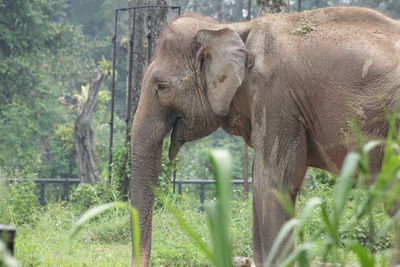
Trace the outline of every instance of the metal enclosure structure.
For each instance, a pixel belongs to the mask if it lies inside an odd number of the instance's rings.
[[[117,51],[118,23],[119,13],[128,11],[133,10],[132,32],[130,33],[129,48],[128,46],[130,56],[133,57],[134,49],[136,14],[137,9],[169,9],[173,11],[177,11],[177,15],[179,16],[181,11],[181,6],[163,5],[146,5],[144,6],[132,6],[123,8],[119,8],[115,10],[115,17],[114,34],[112,39],[113,45],[112,62],[111,103],[111,112],[109,124],[110,125],[109,146],[109,155],[108,178],[109,182],[111,182],[111,178],[113,162],[113,149],[114,129],[115,85],[116,78],[115,74]],[[130,127],[132,112],[132,97],[133,93],[132,78],[133,63],[132,57],[128,61],[128,84],[126,90],[127,99],[126,110],[126,129],[125,133],[127,140],[130,133]],[[152,52],[150,44],[155,40],[152,40],[152,36],[151,34],[146,37],[149,45],[149,49],[147,51],[149,58]]]

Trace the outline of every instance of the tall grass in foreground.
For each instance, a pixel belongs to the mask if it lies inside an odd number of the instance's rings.
[[[219,267],[226,267],[233,266],[232,262],[231,243],[229,232],[229,199],[231,194],[232,164],[232,160],[229,152],[222,150],[215,150],[210,152],[210,159],[213,169],[214,175],[216,179],[217,199],[214,203],[210,203],[206,208],[207,211],[213,246],[213,249],[210,249],[200,236],[195,232],[180,214],[178,210],[174,209],[165,199],[161,192],[156,190],[156,193],[164,205],[173,215],[184,232],[185,232],[192,238],[194,242],[213,264]],[[121,202],[113,202],[94,207],[85,212],[79,220],[74,224],[71,236],[72,238],[79,232],[83,225],[95,217],[112,208],[120,208],[125,209],[131,212],[132,220],[132,226],[131,230],[133,243],[133,249],[136,262],[136,266],[140,266],[140,234],[138,214],[136,210],[127,203]]]
[[[297,217],[290,220],[283,226],[269,254],[265,260],[265,266],[290,266],[295,264],[301,267],[307,267],[317,260],[324,263],[337,263],[344,267],[349,262],[363,266],[388,266],[397,254],[389,250],[377,256],[374,241],[398,231],[398,223],[400,219],[400,211],[397,206],[400,193],[400,147],[395,124],[395,119],[390,119],[391,129],[385,141],[370,141],[364,145],[361,135],[357,134],[359,147],[358,151],[349,153],[346,157],[335,188],[332,192],[332,202],[326,203],[320,198],[311,198],[305,203],[301,213]],[[180,227],[213,265],[223,267],[232,266],[232,246],[229,232],[230,212],[229,205],[231,192],[232,162],[228,152],[220,150],[210,151],[210,157],[216,182],[217,199],[206,207],[212,244],[212,248],[203,240],[204,233],[199,234],[194,231],[194,226],[189,224],[178,210],[174,208],[162,193],[156,191],[158,197],[166,209],[173,215]],[[384,156],[380,173],[375,177],[371,176],[369,164],[369,153],[378,146],[384,147]],[[129,204],[117,202],[100,206],[90,210],[78,221],[76,229],[91,218],[112,207],[121,207],[133,211]],[[368,221],[368,240],[363,243],[349,233],[354,233],[361,221]],[[378,226],[374,219],[375,211],[382,208],[394,215],[391,219]],[[350,204],[354,206],[354,212],[350,213],[344,211]],[[139,241],[135,241],[135,255],[139,255]],[[306,232],[312,218],[313,222],[313,232]],[[139,236],[135,227],[139,224],[133,223],[132,231],[136,231],[135,236]],[[356,188],[356,193],[351,193],[352,188]],[[317,255],[312,251],[319,251]],[[283,250],[278,249],[283,246]]]
[[[321,198],[312,198],[307,201],[302,212],[299,216],[288,221],[282,228],[267,258],[265,266],[290,266],[295,263],[301,267],[308,267],[316,259],[310,252],[317,249],[321,253],[319,259],[323,262],[333,262],[345,266],[351,257],[356,257],[356,262],[362,267],[381,266],[388,266],[399,257],[395,247],[378,258],[374,252],[373,242],[369,241],[365,244],[361,244],[358,240],[342,234],[344,232],[353,232],[361,220],[367,220],[369,225],[369,232],[370,240],[377,240],[388,234],[399,232],[400,208],[399,204],[400,188],[400,152],[399,139],[396,128],[396,116],[389,119],[391,125],[387,139],[383,141],[371,141],[363,145],[363,139],[359,131],[354,127],[359,147],[358,152],[351,152],[346,156],[336,187],[333,192],[331,205],[322,205]],[[370,173],[369,158],[370,151],[379,146],[384,147],[384,156],[380,173],[375,177]],[[374,220],[375,211],[383,206],[387,213],[394,215],[379,230]],[[305,228],[312,213],[318,212],[319,223],[314,224],[315,228],[312,235],[305,237]],[[348,216],[344,217],[346,206],[352,201],[354,206],[354,197],[356,205],[355,212]],[[278,257],[278,248],[284,245],[283,253]],[[356,194],[350,194],[353,187],[362,193]],[[398,245],[397,239],[392,246]],[[296,248],[292,249],[297,242]]]

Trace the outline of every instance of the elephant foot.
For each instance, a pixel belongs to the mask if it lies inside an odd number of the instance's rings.
[[[235,267],[254,267],[256,266],[253,262],[251,258],[239,256],[234,256],[233,258],[233,262]]]

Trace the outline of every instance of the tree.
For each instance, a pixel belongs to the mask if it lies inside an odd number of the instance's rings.
[[[156,46],[156,41],[167,21],[169,10],[166,8],[140,8],[142,9],[130,10],[129,17],[129,30],[130,34],[129,41],[130,45],[128,51],[128,77],[127,82],[128,92],[126,105],[127,109],[126,115],[127,117],[126,140],[126,145],[129,145],[130,137],[131,114],[135,113],[139,100],[141,84],[146,66],[150,62],[152,54]],[[129,6],[161,5],[162,6],[171,5],[169,0],[129,0]],[[129,180],[129,175],[127,172],[125,175],[121,193],[124,197],[128,194]],[[129,164],[129,156],[127,154],[124,161],[123,165]],[[130,149],[128,149],[126,153],[130,153]],[[123,167],[124,171],[129,168]],[[133,66],[130,71],[129,66]]]
[[[101,85],[105,77],[105,74],[100,72],[95,80],[92,81],[88,87],[87,99],[75,123],[74,132],[74,141],[77,164],[81,182],[86,183],[95,183],[99,181],[99,173],[96,166],[95,153],[95,141],[91,121],[97,98]]]
[[[290,5],[289,0],[257,0],[257,16],[259,17],[269,13],[274,13],[289,12]]]
[[[132,80],[127,83],[132,82],[133,95],[132,96],[132,110],[135,111],[136,109],[140,94],[141,83],[143,78],[144,70],[151,58],[152,53],[155,49],[156,41],[162,29],[167,21],[168,9],[147,8],[145,9],[138,9],[135,11],[131,10],[129,14],[129,31],[131,35],[130,38],[133,43],[132,50],[128,51],[128,60],[133,62]],[[170,5],[170,0],[129,0],[129,6],[154,5]]]
[[[18,0],[1,0],[0,5],[0,58],[0,152],[0,166],[7,175],[36,175],[43,170],[50,170],[42,167],[45,162],[53,161],[58,156],[63,157],[62,153],[52,153],[55,122],[64,121],[65,116],[61,115],[61,109],[56,100],[60,82],[53,80],[57,63],[54,59],[65,52],[64,48],[74,47],[72,41],[77,33],[74,28],[67,25],[57,19],[63,1],[47,0],[32,1]],[[67,75],[64,70],[63,75]]]

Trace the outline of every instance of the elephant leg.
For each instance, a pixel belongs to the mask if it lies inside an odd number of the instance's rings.
[[[284,131],[269,135],[268,138],[263,138],[262,143],[256,142],[260,145],[255,146],[255,154],[253,170],[253,241],[254,257],[256,266],[262,266],[269,253],[274,241],[282,226],[289,219],[288,215],[276,199],[276,191],[289,195],[293,205],[303,181],[307,167],[306,165],[307,149],[305,133],[302,127],[298,126],[290,131],[285,127]],[[280,250],[284,249],[281,246]]]

